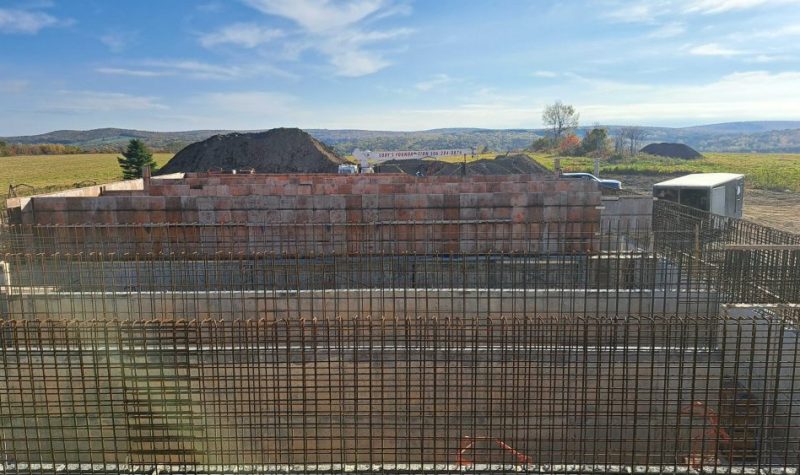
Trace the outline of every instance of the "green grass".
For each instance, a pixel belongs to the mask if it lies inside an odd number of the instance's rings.
[[[0,157],[0,192],[4,196],[8,191],[10,185],[26,184],[32,186],[35,190],[25,187],[21,187],[16,191],[20,195],[26,195],[66,189],[74,187],[78,183],[83,183],[86,187],[94,182],[100,184],[122,179],[121,171],[116,159],[120,154],[104,154],[51,155]],[[166,153],[154,154],[155,161],[160,165],[164,164],[174,155]]]
[[[644,156],[615,163],[601,162],[601,172],[611,174],[673,174],[715,172],[729,172],[746,174],[748,186],[763,189],[800,191],[800,154],[755,154],[733,153],[705,153],[705,158],[697,160],[681,160]],[[27,184],[34,187],[35,191],[21,188],[17,191],[20,195],[72,188],[76,183],[87,182],[103,183],[121,179],[121,172],[116,160],[117,154],[81,154],[73,155],[28,156],[0,157],[0,193],[6,194],[9,185]],[[593,159],[578,157],[561,157],[562,168],[566,171],[592,171]],[[528,154],[548,168],[553,169],[553,155],[541,154]],[[166,163],[173,154],[154,154],[158,165]],[[498,153],[488,153],[474,157],[468,157],[468,161],[495,158]],[[463,157],[449,157],[446,161],[461,162]]]
[[[614,174],[675,174],[721,172],[740,173],[746,175],[746,181],[749,187],[773,190],[788,190],[800,192],[800,154],[715,153],[705,153],[704,158],[696,160],[685,160],[648,156],[627,159],[618,163],[601,162],[601,173]],[[561,165],[564,172],[579,171],[592,172],[594,159],[581,157],[561,157]],[[550,155],[533,154],[530,156],[552,170],[554,156]]]

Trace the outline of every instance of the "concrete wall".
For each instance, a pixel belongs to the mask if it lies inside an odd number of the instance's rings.
[[[84,320],[212,319],[223,320],[270,318],[325,318],[371,316],[378,318],[414,318],[420,316],[437,316],[441,318],[515,317],[526,318],[544,314],[633,316],[661,315],[694,316],[716,315],[718,306],[715,294],[695,294],[670,290],[623,290],[619,291],[554,289],[523,290],[517,289],[362,289],[291,291],[269,290],[252,291],[126,292],[58,292],[46,289],[7,296],[7,318],[23,320],[50,318]]]
[[[491,334],[490,328],[426,323],[407,326],[402,320],[390,332],[384,324],[359,327],[311,326],[301,333],[271,324],[216,324],[170,327],[163,323],[130,328],[112,326],[51,328],[45,324],[35,331],[13,328],[19,344],[6,353],[9,363],[0,367],[4,403],[0,408],[0,432],[4,441],[0,454],[10,462],[253,463],[453,463],[464,436],[498,438],[531,458],[533,463],[680,464],[691,451],[690,440],[702,431],[703,420],[681,415],[681,408],[703,394],[710,405],[716,405],[719,388],[719,366],[705,351],[682,352],[679,358],[667,351],[640,351],[634,360],[627,350],[602,351],[576,346],[551,349],[550,332],[537,325],[517,325],[510,333],[528,335],[532,343],[545,346],[489,346],[480,351],[471,338],[472,333]],[[477,462],[512,463],[517,461],[481,443],[466,455]],[[603,321],[570,327],[588,333],[603,331]],[[25,349],[38,348],[33,358]]]
[[[724,363],[723,374],[727,389],[738,402],[732,409],[731,418],[737,420],[742,429],[743,444],[753,449],[761,448],[761,461],[768,462],[773,459],[785,459],[788,466],[796,466],[800,461],[800,360],[800,331],[796,322],[781,320],[781,305],[726,305],[724,311],[725,323],[720,336],[720,346]]]
[[[221,256],[217,259],[181,258],[185,256],[165,256],[129,259],[116,255],[43,256],[32,254],[7,255],[5,267],[13,285],[7,284],[9,293],[18,288],[22,293],[28,288],[47,288],[57,291],[154,291],[171,290],[194,291],[217,290],[287,290],[369,288],[560,288],[623,289],[676,287],[682,280],[676,268],[656,256],[642,252],[622,253],[536,256],[502,255],[474,255],[450,256],[398,254],[382,255],[328,256],[306,259],[269,256]]]
[[[309,319],[304,323],[267,320],[228,322],[149,321],[135,324],[52,321],[2,324],[4,365],[0,366],[0,430],[2,459],[12,462],[254,463],[403,462],[452,463],[463,437],[497,437],[540,463],[685,464],[689,454],[721,459],[723,465],[796,466],[800,431],[797,363],[798,347],[797,330],[757,308],[729,307],[728,318],[706,326],[702,318],[593,319],[567,313],[523,320],[375,319]],[[708,413],[712,410],[734,443],[716,443]],[[690,336],[710,332],[717,346],[695,346]],[[490,462],[514,462],[484,449],[482,456]],[[659,347],[645,346],[646,341],[671,344]]]
[[[610,231],[627,232],[646,231],[652,229],[653,198],[649,196],[637,195],[603,195],[601,202],[602,209],[601,214],[601,229]]]

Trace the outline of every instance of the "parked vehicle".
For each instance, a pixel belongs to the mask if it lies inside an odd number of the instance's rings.
[[[621,183],[619,180],[607,179],[602,179],[595,176],[589,173],[562,173],[560,176],[563,178],[580,179],[593,181],[598,183],[600,187],[608,189],[618,190],[622,189]]]
[[[354,174],[359,174],[359,169],[358,165],[350,164],[341,164],[338,168],[338,174],[347,174],[345,175]]]

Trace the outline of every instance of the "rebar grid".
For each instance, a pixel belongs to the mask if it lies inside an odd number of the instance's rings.
[[[713,214],[660,199],[654,204],[653,215],[654,242],[656,251],[671,259],[688,255],[703,265],[694,266],[697,272],[713,272],[705,277],[717,282],[726,302],[753,303],[800,303],[800,236],[747,221]]]
[[[40,252],[10,252],[0,256],[10,271],[5,287],[6,311],[9,318],[131,319],[196,318],[232,319],[287,318],[331,318],[345,314],[397,317],[438,316],[492,316],[523,317],[533,314],[620,314],[647,315],[659,313],[704,314],[715,312],[719,300],[708,270],[699,273],[697,268],[706,264],[690,255],[678,254],[668,261],[651,250],[651,229],[617,225],[596,234],[562,237],[556,229],[533,239],[527,226],[517,235],[496,229],[488,234],[475,234],[475,226],[453,223],[454,235],[439,236],[434,249],[427,247],[435,240],[424,233],[397,240],[401,225],[321,226],[263,226],[243,242],[221,239],[241,226],[145,226],[148,242],[129,234],[130,245],[162,250],[145,254],[108,251],[133,228],[126,226],[76,229],[53,226],[11,228],[8,250],[16,250],[17,242],[30,240],[50,246]],[[190,231],[174,241],[182,248],[202,243],[188,241],[188,235],[214,231],[208,243],[222,248],[214,252],[168,252],[165,236],[175,237],[173,230]],[[96,237],[64,241],[64,234]],[[348,239],[353,233],[371,238],[355,242]],[[588,248],[565,252],[578,241]],[[247,246],[250,251],[231,252],[230,247]]]
[[[767,382],[781,364],[764,342],[788,338],[785,325],[762,318],[741,319],[735,324],[698,318],[563,317],[485,320],[379,319],[118,322],[12,321],[2,323],[4,372],[3,441],[8,462],[214,465],[285,464],[516,464],[671,465],[743,467],[797,464],[798,430],[786,417],[798,417],[794,378],[780,386]],[[798,355],[796,339],[778,352],[785,357]],[[759,394],[749,388],[762,384]]]
[[[469,221],[286,225],[3,226],[0,238],[3,272],[0,282],[0,458],[8,472],[150,470],[219,471],[389,471],[445,473],[474,469],[488,471],[579,472],[715,470],[797,472],[800,443],[796,268],[768,253],[794,251],[792,237],[732,221],[719,228],[717,217],[657,203],[653,228],[617,223],[585,232],[572,226]]]

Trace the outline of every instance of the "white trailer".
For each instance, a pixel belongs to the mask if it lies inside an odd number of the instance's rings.
[[[731,173],[702,173],[700,174],[692,174],[658,183],[653,186],[653,196],[657,198],[675,202],[715,214],[738,218],[742,217],[744,190],[744,175]]]

